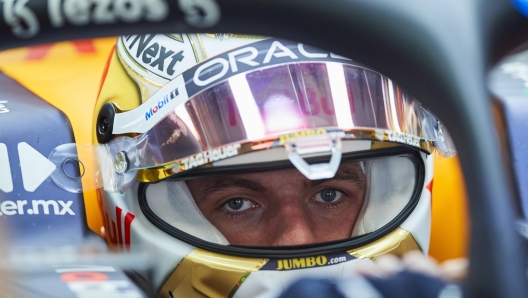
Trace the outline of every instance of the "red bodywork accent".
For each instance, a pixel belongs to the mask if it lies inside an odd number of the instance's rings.
[[[100,83],[98,94],[97,98],[99,98],[100,93],[107,76],[109,68],[113,55],[115,51],[115,45],[114,45],[106,62],[102,77]]]
[[[426,189],[428,189],[431,193],[432,195],[433,185],[433,180],[434,182],[433,178],[428,185],[427,184]]]
[[[82,40],[72,41],[73,44],[76,49],[79,53],[95,53],[96,51],[96,49],[94,45],[93,40],[89,39],[87,40]]]
[[[61,274],[60,279],[65,282],[87,282],[100,281],[104,281],[109,279],[108,275],[107,275],[103,273],[94,272],[83,271],[79,272],[72,272]]]
[[[122,229],[121,220],[122,209],[116,206],[116,218],[117,222],[118,238],[117,240],[119,245],[120,249],[123,249]]]
[[[125,248],[128,252],[130,249],[130,230],[131,224],[135,217],[133,214],[129,213],[127,213],[125,217]]]
[[[116,248],[128,251],[130,250],[131,236],[131,224],[135,217],[132,213],[128,212],[124,215],[124,222],[122,219],[123,215],[122,208],[116,206],[115,210],[116,218],[116,222],[110,219],[108,214],[105,210],[103,218],[106,234],[107,241],[112,244]],[[124,229],[124,243],[123,240],[123,227]],[[122,225],[123,221],[124,223],[124,228]]]
[[[54,44],[44,44],[46,45],[41,45],[29,47],[28,54],[27,52],[26,60],[40,60],[44,58],[47,54],[53,45]]]
[[[25,59],[29,61],[34,60],[40,60],[44,58],[55,44],[44,44],[46,45],[41,45],[29,47],[28,52]],[[86,40],[79,40],[71,42],[75,48],[77,52],[82,53],[95,53],[96,49],[94,45],[93,40],[90,39]]]

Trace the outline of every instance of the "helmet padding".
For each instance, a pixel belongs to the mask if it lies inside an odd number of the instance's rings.
[[[365,162],[365,168],[367,188],[363,205],[353,230],[352,236],[357,236],[376,231],[388,223],[397,216],[410,201],[415,185],[416,169],[408,159],[395,156],[395,157],[376,159]]]
[[[411,198],[415,184],[416,171],[413,165],[407,158],[393,157],[369,160],[361,163],[365,171],[367,187],[363,204],[357,219],[351,236],[358,236],[376,231],[394,219],[408,203]],[[166,181],[150,185],[147,190],[147,202],[154,213],[167,223],[191,235],[198,235],[201,239],[217,244],[228,245],[229,243],[219,230],[206,219],[197,206],[185,182],[181,181]]]
[[[197,234],[202,239],[217,244],[228,245],[229,243],[225,237],[207,220],[198,208],[185,182],[183,181],[168,181],[150,185],[147,189],[146,198],[149,206],[156,215],[169,224],[188,234],[196,236]]]

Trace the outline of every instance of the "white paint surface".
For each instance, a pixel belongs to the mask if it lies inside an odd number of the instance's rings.
[[[13,189],[13,185],[8,154],[6,145],[2,143],[0,143],[0,190],[6,193],[10,193]]]
[[[51,174],[56,168],[56,166],[44,156],[35,149],[25,142],[18,143],[18,149],[24,189],[29,192],[34,192]]]

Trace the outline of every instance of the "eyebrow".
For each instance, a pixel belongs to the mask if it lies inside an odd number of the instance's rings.
[[[267,191],[267,188],[255,181],[243,178],[227,178],[223,178],[215,179],[200,191],[200,199],[203,200],[213,193],[226,189],[234,187],[245,188],[253,191],[262,193]],[[365,176],[359,169],[340,168],[336,173],[336,174],[333,178],[318,180],[304,180],[304,186],[310,188],[316,187],[318,185],[331,180],[348,181],[359,187],[365,187]]]
[[[267,189],[259,183],[248,179],[242,178],[233,178],[225,177],[221,179],[216,179],[209,184],[211,185],[206,186],[200,192],[200,196],[202,200],[211,194],[220,190],[229,188],[236,187],[244,188],[258,192],[265,192]]]

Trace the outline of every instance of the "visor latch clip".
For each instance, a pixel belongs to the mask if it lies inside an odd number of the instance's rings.
[[[323,135],[317,135],[305,136],[297,138],[290,138],[284,145],[288,158],[299,171],[310,180],[316,180],[333,178],[339,167],[342,155],[342,133],[335,132],[331,132]],[[319,156],[317,155],[331,155],[329,162],[323,163],[309,164],[303,157]]]

